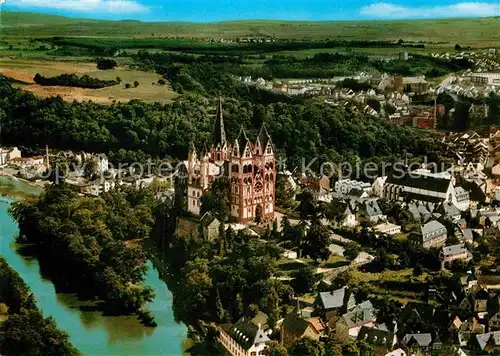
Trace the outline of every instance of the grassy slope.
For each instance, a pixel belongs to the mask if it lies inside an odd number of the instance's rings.
[[[103,103],[110,103],[116,101],[126,102],[136,98],[148,102],[169,102],[178,95],[168,87],[156,85],[161,76],[155,73],[130,70],[121,67],[113,70],[101,71],[96,69],[95,63],[45,61],[31,61],[4,59],[0,59],[0,73],[19,81],[27,83],[27,85],[19,85],[25,90],[30,91],[41,97],[48,97],[58,95],[69,102],[75,100],[82,101],[91,100]],[[34,84],[32,79],[36,73],[46,76],[56,76],[65,73],[75,73],[79,75],[85,74],[103,80],[114,80],[117,76],[123,80],[122,84],[100,89],[87,89],[66,87],[50,86],[45,87]],[[125,82],[133,85],[134,81],[139,81],[139,87],[126,89]]]
[[[330,38],[349,40],[359,39],[372,40],[397,40],[401,38],[405,40],[443,42],[467,44],[478,46],[486,46],[500,43],[500,18],[463,19],[421,20],[337,22],[277,21],[234,21],[214,23],[158,22],[147,23],[136,21],[104,21],[73,19],[58,16],[24,13],[3,12],[2,16],[3,24],[9,26],[3,30],[6,35],[37,36],[115,36],[157,37],[162,36],[209,38],[228,38],[252,36],[265,37],[325,39]]]

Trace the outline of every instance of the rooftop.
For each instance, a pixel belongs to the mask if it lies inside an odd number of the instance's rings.
[[[443,231],[446,232],[446,227],[442,224],[439,222],[435,220],[433,220],[421,226],[421,232],[424,236],[429,234],[434,233],[441,230],[445,230]]]

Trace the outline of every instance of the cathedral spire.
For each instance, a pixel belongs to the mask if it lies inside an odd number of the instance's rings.
[[[267,130],[265,123],[264,123],[261,128],[258,137],[258,141],[259,141],[261,145],[263,150],[265,150],[268,144],[269,143],[273,144],[270,136]]]
[[[213,141],[214,147],[218,147],[216,146],[223,147],[226,143],[226,135],[224,126],[223,115],[222,98],[219,96],[215,120],[213,130]]]

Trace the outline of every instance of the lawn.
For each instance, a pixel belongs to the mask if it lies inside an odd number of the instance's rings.
[[[276,266],[278,270],[286,275],[290,275],[293,272],[301,269],[308,266],[308,264],[301,263],[294,260],[288,259],[286,258],[282,258],[276,262]]]
[[[90,100],[101,103],[126,102],[137,99],[147,102],[159,102],[168,103],[178,95],[167,85],[161,86],[156,83],[162,77],[156,73],[133,70],[122,67],[104,71],[97,70],[95,63],[87,62],[73,62],[6,59],[0,59],[0,73],[17,80],[25,83],[16,85],[24,90],[32,92],[41,97],[48,97],[60,95],[64,100],[71,101],[75,100],[82,101]],[[85,74],[103,80],[113,80],[119,77],[123,80],[121,84],[101,89],[89,89],[68,87],[42,86],[34,84],[33,78],[36,73],[46,76],[55,76],[65,73]],[[138,87],[134,89],[134,81],[139,83]],[[130,89],[124,88],[127,83],[131,85]]]

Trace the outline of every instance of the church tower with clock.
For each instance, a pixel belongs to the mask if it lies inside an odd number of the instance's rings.
[[[224,124],[222,103],[219,99],[213,130],[213,143],[207,159],[190,163],[186,162],[188,167],[198,167],[198,169],[188,168],[188,210],[199,216],[200,199],[202,194],[210,188],[206,184],[197,186],[193,182],[200,182],[200,177],[194,176],[198,172],[205,172],[214,177],[205,177],[205,181],[210,182],[222,175],[230,181],[230,214],[233,219],[239,222],[248,222],[257,220],[270,221],[274,220],[275,200],[275,156],[272,140],[265,126],[261,128],[255,142],[250,140],[245,129],[241,128],[238,136],[233,142],[227,141]],[[189,157],[195,157],[194,147],[189,152]]]

